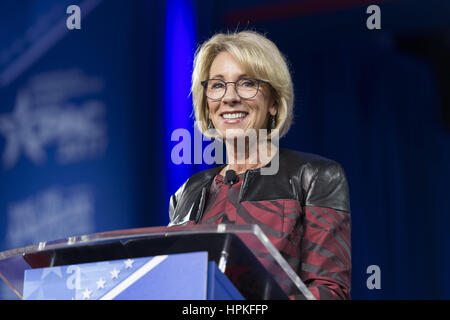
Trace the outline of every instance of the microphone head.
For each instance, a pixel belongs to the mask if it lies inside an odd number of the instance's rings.
[[[226,183],[230,183],[231,185],[237,182],[237,177],[238,179],[236,172],[233,170],[227,170],[225,174],[225,179]]]

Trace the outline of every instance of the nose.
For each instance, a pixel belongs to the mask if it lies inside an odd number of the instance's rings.
[[[224,96],[223,95],[222,101],[223,103],[232,105],[236,104],[240,102],[240,98],[236,91],[236,88],[234,83],[226,83],[227,89]]]

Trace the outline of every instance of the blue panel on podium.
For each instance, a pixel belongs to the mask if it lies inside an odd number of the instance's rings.
[[[244,300],[244,298],[241,294],[226,276],[220,271],[215,262],[210,261],[208,267],[208,282],[207,291],[208,289],[207,298],[209,300]]]
[[[128,300],[169,300],[242,299],[241,295],[228,279],[218,269],[214,262],[208,263],[207,252],[189,253],[110,261],[46,268],[25,270],[25,276],[23,298],[29,300],[105,299]]]

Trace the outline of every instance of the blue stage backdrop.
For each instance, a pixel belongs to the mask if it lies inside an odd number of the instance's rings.
[[[443,123],[442,85],[437,77],[437,66],[428,59],[399,48],[399,38],[446,33],[448,38],[450,1],[432,0],[424,9],[422,0],[378,1],[382,14],[382,30],[368,30],[366,26],[368,1],[343,0],[338,2],[323,0],[285,1],[212,1],[178,0],[156,1],[54,0],[4,1],[0,5],[0,251],[70,236],[119,229],[166,225],[169,197],[192,173],[209,167],[204,163],[194,164],[195,131],[189,92],[193,58],[197,45],[219,31],[253,29],[264,33],[278,45],[290,62],[295,86],[295,124],[280,146],[323,155],[340,162],[346,171],[349,182],[352,214],[352,299],[450,299],[450,240],[447,229],[450,224],[450,201],[447,184],[450,179],[450,133]],[[190,135],[191,164],[175,164],[171,154],[181,137],[172,135],[178,128]],[[66,7],[77,4],[81,9],[81,29],[68,30]],[[381,289],[369,289],[366,282],[370,275],[366,270],[374,264],[381,270]],[[15,298],[3,282],[0,286],[0,298]]]
[[[160,145],[163,111],[160,100],[154,97],[162,74],[157,68],[158,51],[162,50],[155,34],[164,32],[163,18],[159,18],[164,8],[151,3],[132,5],[126,2],[94,0],[76,1],[40,1],[1,1],[0,94],[0,250],[6,250],[49,240],[96,232],[152,225],[162,225],[168,222],[166,197],[160,187],[165,181],[158,158],[164,158],[164,147]],[[82,16],[80,30],[69,30],[66,25],[66,7],[72,4],[80,5]],[[2,293],[7,296],[7,290],[2,282]]]

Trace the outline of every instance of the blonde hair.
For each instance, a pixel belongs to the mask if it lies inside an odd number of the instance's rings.
[[[195,53],[191,92],[193,98],[193,102],[195,117],[199,129],[204,135],[208,135],[207,133],[209,121],[209,111],[207,103],[207,98],[202,87],[201,82],[209,78],[210,68],[215,57],[220,53],[226,51],[231,54],[236,61],[242,65],[250,76],[269,82],[273,89],[274,98],[276,102],[277,112],[276,118],[277,120],[276,129],[278,129],[280,138],[287,133],[292,123],[293,117],[293,103],[294,97],[292,80],[286,60],[274,43],[263,35],[253,31],[243,31],[241,32],[227,34],[221,33],[215,35],[200,46]]]

